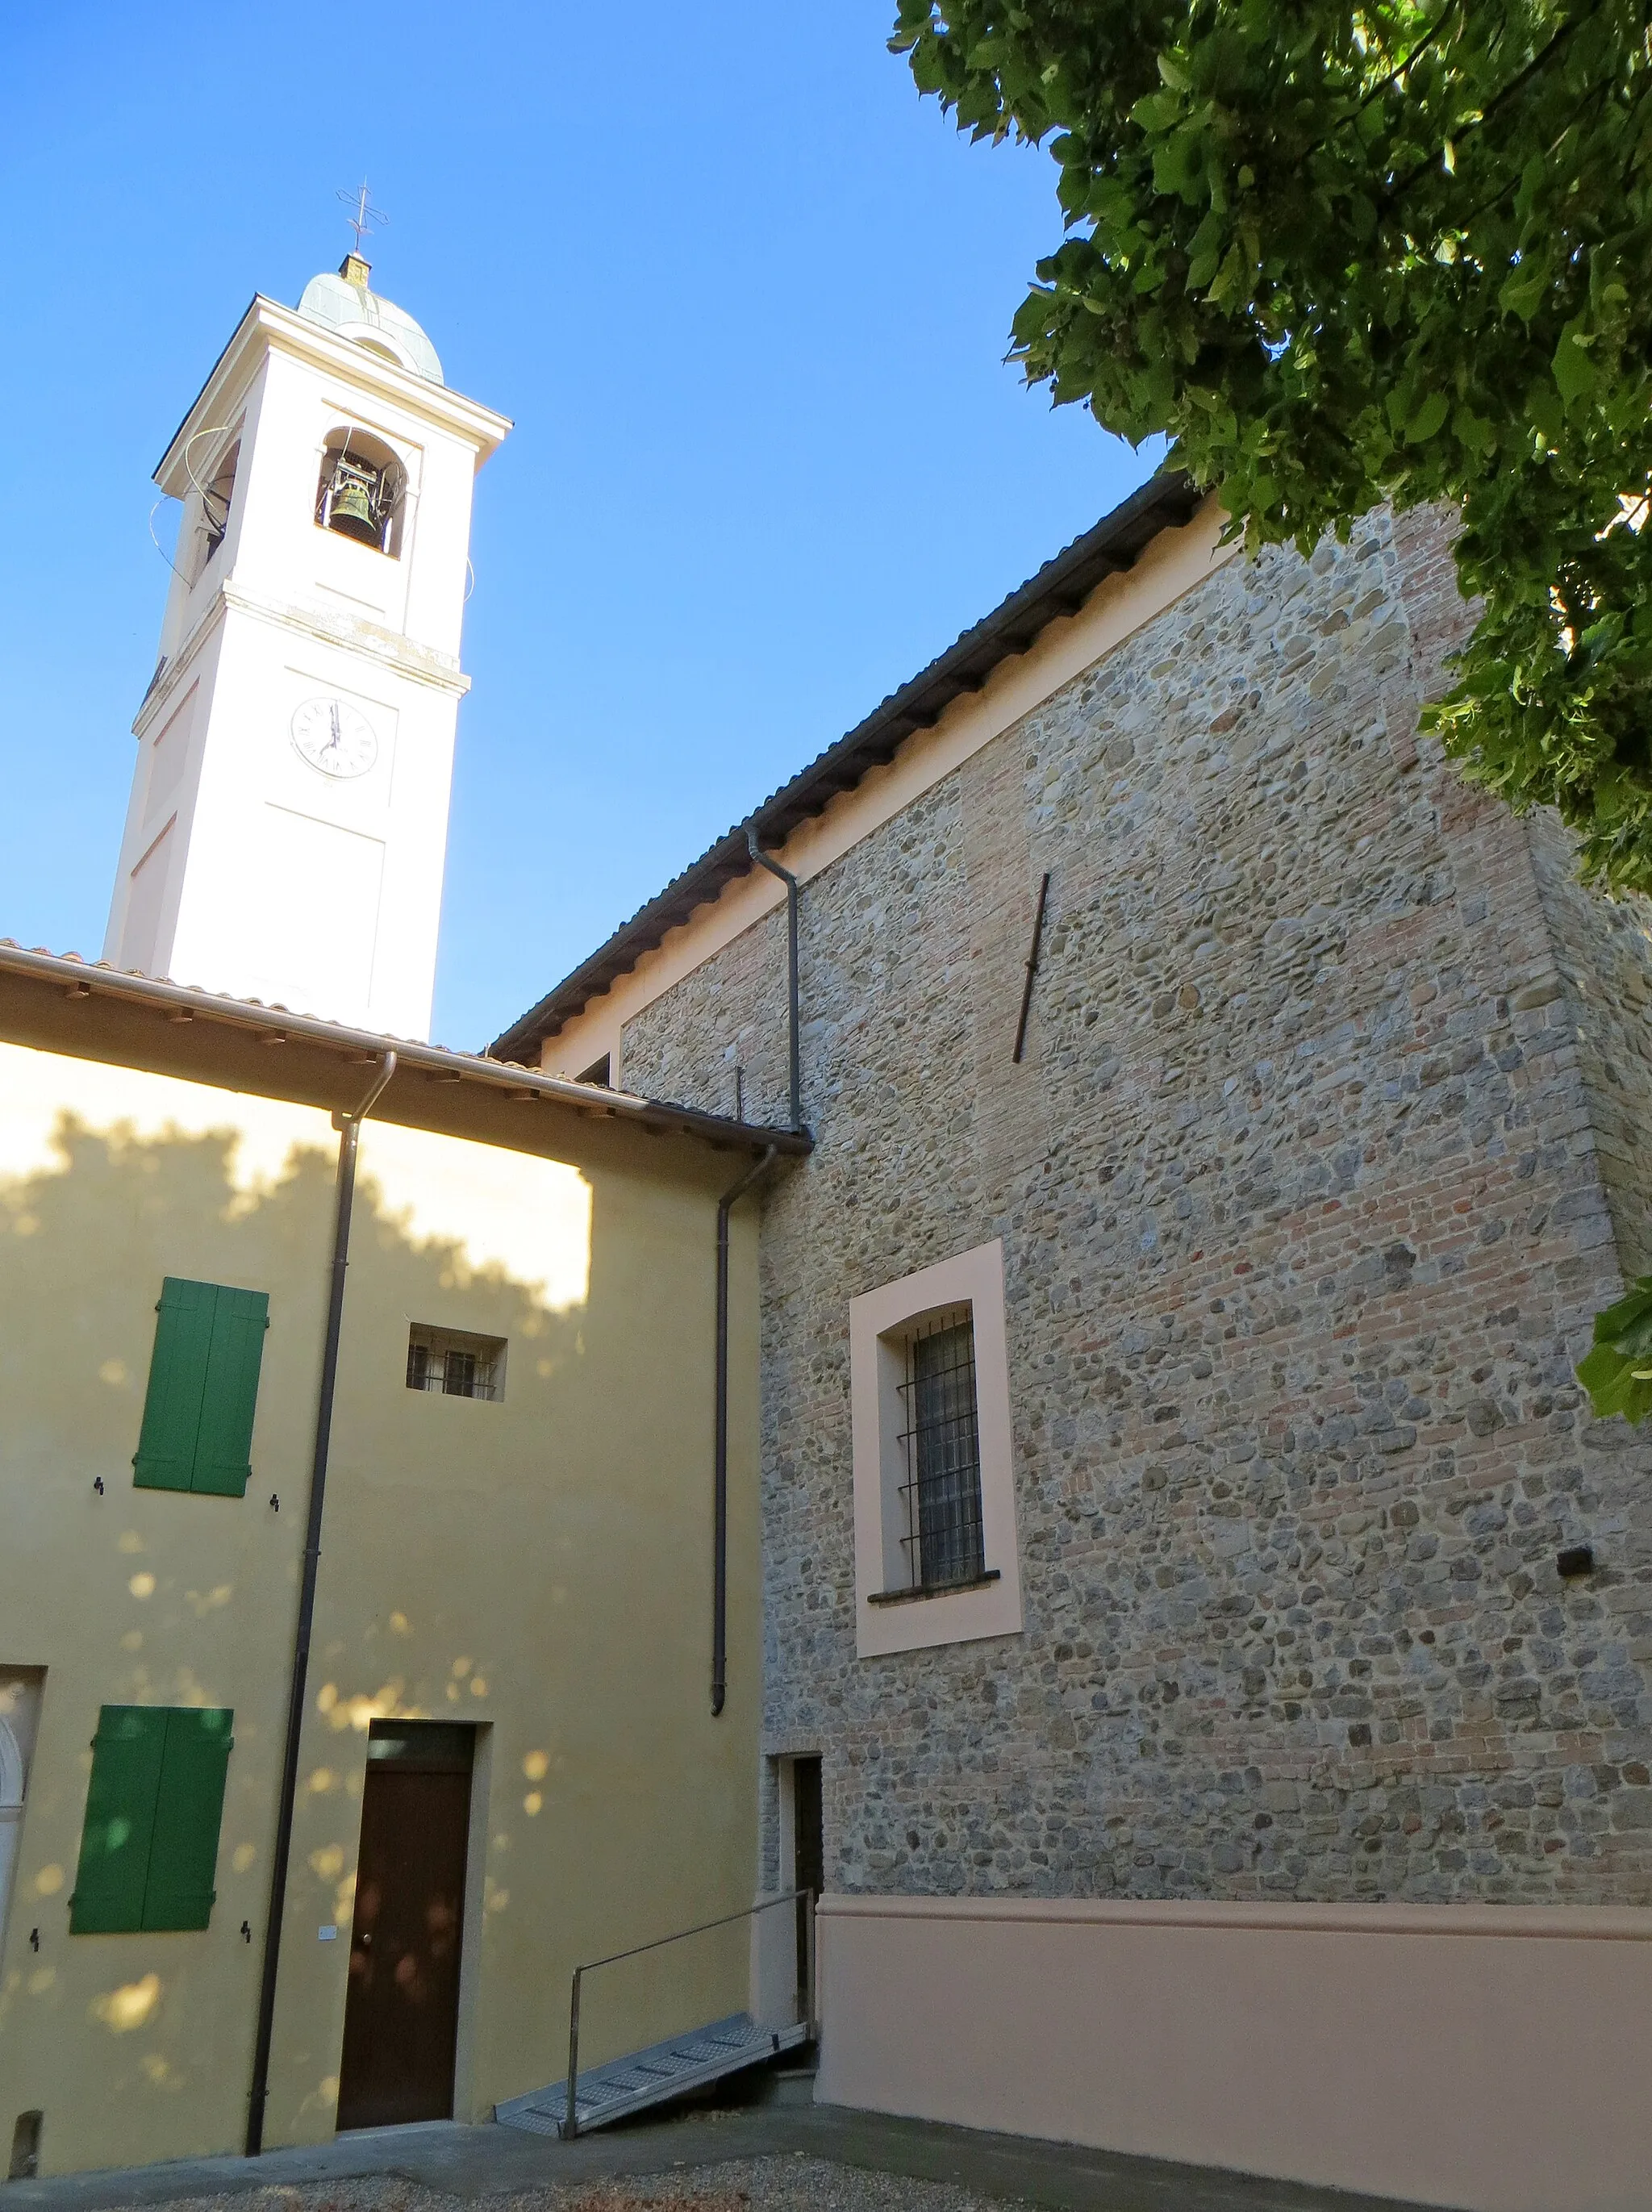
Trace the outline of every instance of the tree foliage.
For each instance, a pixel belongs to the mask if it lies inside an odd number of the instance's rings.
[[[1133,441],[1168,434],[1174,459],[1218,496],[1251,544],[1291,540],[1305,551],[1380,501],[1455,503],[1460,584],[1484,609],[1433,722],[1468,774],[1522,808],[1549,801],[1582,833],[1583,871],[1614,889],[1652,890],[1652,529],[1643,529],[1652,473],[1652,65],[1643,0],[902,0],[893,46],[975,137],[1048,143],[1066,233],[1014,319],[1012,350],[1029,376]]]
[[[1577,1367],[1578,1377],[1588,1391],[1594,1413],[1601,1419],[1620,1413],[1637,1424],[1652,1411],[1652,1276],[1637,1279],[1625,1298],[1594,1316],[1593,1348]]]

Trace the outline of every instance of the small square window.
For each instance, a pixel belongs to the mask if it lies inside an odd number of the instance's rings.
[[[489,1401],[503,1399],[507,1340],[414,1324],[410,1330],[405,1381],[410,1390]]]

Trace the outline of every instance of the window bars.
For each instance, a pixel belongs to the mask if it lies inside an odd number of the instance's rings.
[[[429,1330],[410,1332],[407,1354],[406,1384],[410,1390],[484,1400],[495,1400],[503,1395],[501,1388],[503,1343],[477,1337],[458,1344],[446,1333]]]
[[[908,1479],[901,1486],[908,1532],[901,1540],[907,1555],[911,1585],[926,1590],[947,1589],[979,1581],[984,1571],[980,1449],[973,1320],[967,1311],[937,1316],[907,1341],[907,1378],[901,1385],[908,1424],[901,1435]]]
[[[452,1349],[439,1353],[425,1345],[410,1345],[410,1386],[418,1389],[466,1397],[477,1396],[477,1355]]]

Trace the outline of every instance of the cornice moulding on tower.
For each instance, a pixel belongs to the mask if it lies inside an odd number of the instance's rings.
[[[329,617],[325,611],[267,600],[230,580],[219,586],[159,681],[152,684],[131,727],[140,739],[158,719],[229,610],[335,647],[366,652],[409,680],[457,697],[466,696],[472,682],[452,657],[417,646],[402,635],[353,617]]]
[[[182,497],[190,486],[183,459],[186,441],[225,391],[237,390],[252,365],[251,358],[259,343],[343,376],[380,396],[399,409],[444,428],[475,447],[479,467],[513,428],[511,419],[413,373],[259,294],[255,296],[155,467],[153,481],[169,495]]]
[[[216,630],[221,626],[225,611],[225,595],[222,586],[215,591],[182,644],[150,683],[131,726],[133,735],[142,738],[161,714]]]
[[[229,592],[222,584],[213,592],[191,629],[156,678],[153,678],[131,726],[133,734],[141,739],[158,720],[222,626],[229,605]]]
[[[221,595],[228,606],[276,626],[304,633],[322,642],[367,652],[410,679],[460,697],[468,692],[471,682],[453,657],[419,645],[404,636],[359,617],[330,614],[323,609],[266,599],[231,580],[223,585]]]

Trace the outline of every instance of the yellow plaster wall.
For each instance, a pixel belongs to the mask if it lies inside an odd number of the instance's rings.
[[[380,1123],[364,1132],[266,2133],[270,2142],[318,2140],[332,2130],[367,1727],[381,1713],[480,1723],[456,2112],[465,2118],[561,2075],[572,1966],[750,1900],[754,1884],[757,1682],[755,1231],[736,1223],[729,1711],[708,1717],[714,1208],[729,1157],[596,1132],[557,1161]],[[236,2148],[243,2124],[330,1249],[335,1135],[320,1112],[0,1044],[0,1662],[48,1670],[0,1978],[0,2129],[22,2109],[44,2109],[43,2172]],[[98,1705],[118,1701],[229,1704],[237,1714],[211,1929],[203,1934],[70,1937],[66,1920]],[[239,1501],[134,1491],[131,1475],[161,1277],[168,1273],[267,1290],[271,1310],[247,1498]],[[592,2058],[745,2002],[744,1934],[738,1932],[596,1980],[586,2009]],[[404,1387],[410,1321],[508,1338],[504,1402],[450,1401]]]

